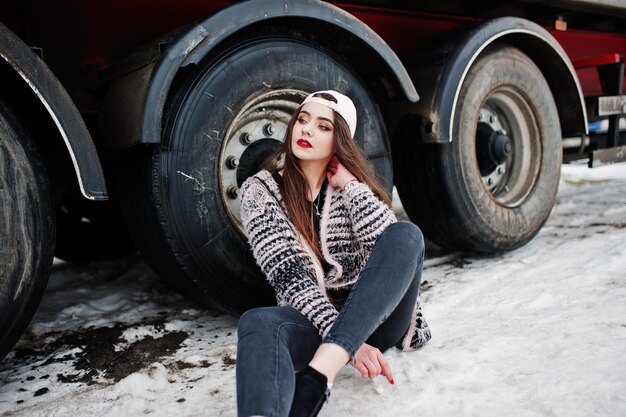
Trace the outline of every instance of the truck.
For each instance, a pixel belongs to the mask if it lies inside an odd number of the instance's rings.
[[[365,0],[326,2],[315,0],[216,0],[36,1],[2,0],[0,10],[0,359],[12,348],[31,319],[44,292],[54,257],[74,262],[86,262],[125,256],[139,250],[152,269],[176,290],[200,305],[235,314],[275,300],[255,262],[241,230],[238,193],[243,182],[284,138],[287,120],[308,92],[333,88],[350,96],[357,106],[359,122],[355,138],[389,191],[395,186],[407,213],[430,241],[448,249],[490,253],[510,250],[526,244],[541,230],[555,201],[562,161],[587,158],[590,166],[622,161],[626,150],[624,72],[626,49],[626,3],[622,0],[585,0],[439,1]]]

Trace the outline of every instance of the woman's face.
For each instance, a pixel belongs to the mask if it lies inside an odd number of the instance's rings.
[[[306,103],[301,109],[291,133],[291,145],[293,154],[301,161],[323,161],[327,163],[333,154],[334,116],[333,110],[323,105],[316,103]]]

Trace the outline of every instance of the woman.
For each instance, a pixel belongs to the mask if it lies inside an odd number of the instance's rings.
[[[242,188],[241,218],[255,258],[276,293],[278,306],[253,309],[241,316],[238,331],[237,373],[237,401],[239,416],[316,416],[328,396],[335,376],[346,363],[351,363],[366,379],[382,375],[393,385],[392,373],[382,353],[394,345],[405,350],[414,350],[430,339],[429,329],[422,319],[418,296],[424,250],[422,234],[416,226],[407,222],[397,222],[387,193],[374,178],[366,159],[353,140],[357,124],[355,106],[349,98],[335,91],[321,91],[308,96],[297,110],[288,125],[286,140],[260,172],[246,180]]]

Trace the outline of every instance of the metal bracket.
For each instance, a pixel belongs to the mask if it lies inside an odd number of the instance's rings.
[[[597,115],[602,116],[617,115],[626,113],[626,95],[620,95],[618,96],[608,96],[598,97],[598,108]]]
[[[589,157],[588,167],[591,168],[607,165],[620,162],[626,162],[626,145],[614,147],[596,150],[590,152]]]

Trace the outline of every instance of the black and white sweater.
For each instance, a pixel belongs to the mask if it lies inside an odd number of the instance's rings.
[[[332,289],[349,289],[357,280],[368,259],[377,238],[389,225],[397,221],[393,212],[363,183],[351,182],[344,189],[327,187],[320,222],[320,247],[324,259],[330,266],[325,274],[322,265],[296,229],[286,213],[278,185],[270,173],[264,170],[247,179],[242,186],[241,201],[241,218],[255,258],[274,290],[279,304],[292,306],[308,318],[319,331],[321,337],[325,336],[339,313],[328,298],[326,291]],[[411,325],[399,348],[409,351],[419,348],[430,339],[430,331],[422,316],[418,299]]]

